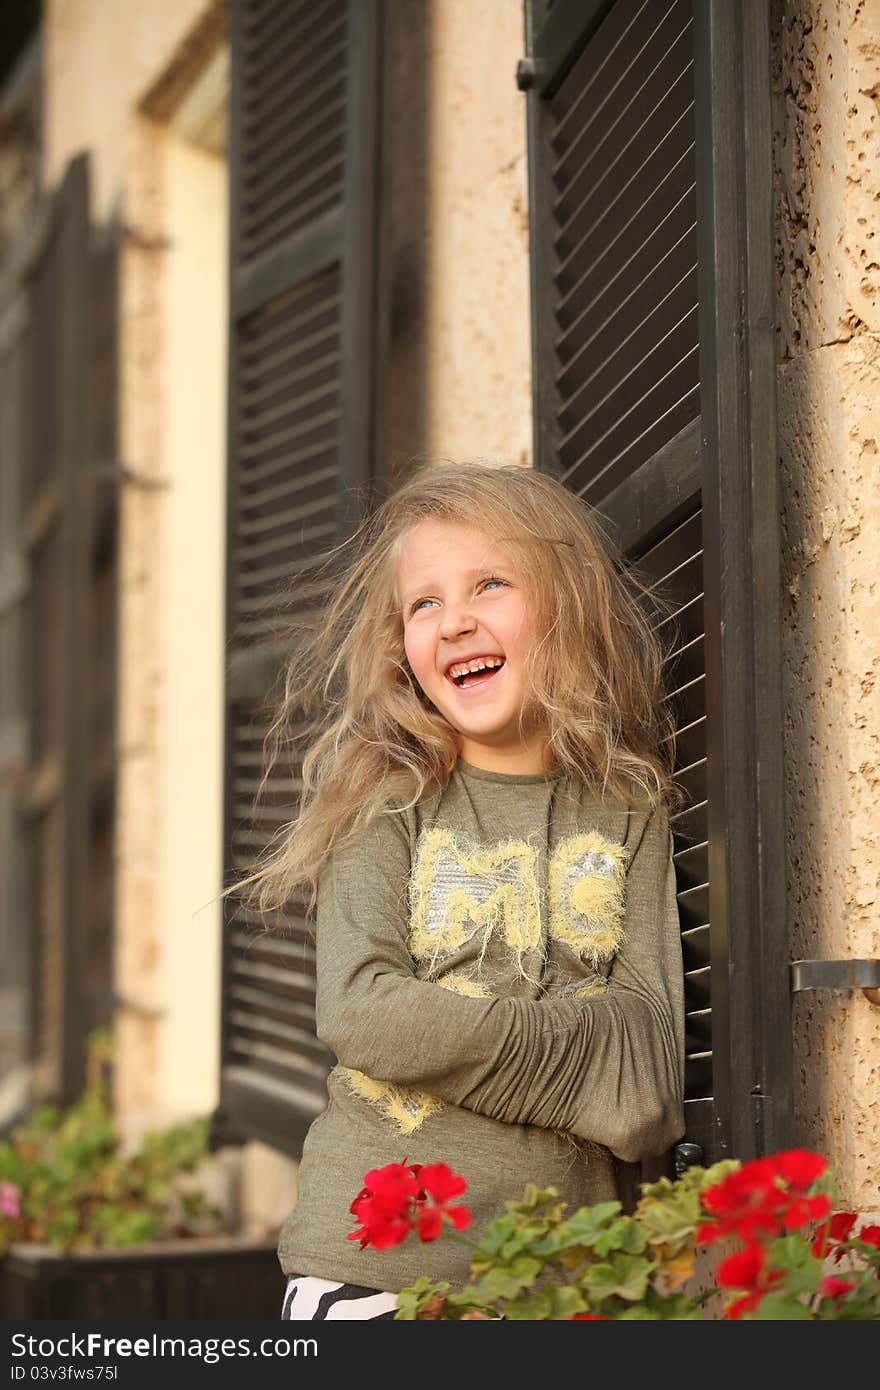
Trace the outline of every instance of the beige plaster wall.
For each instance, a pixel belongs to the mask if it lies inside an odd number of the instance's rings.
[[[217,42],[216,0],[47,0],[44,13],[46,174],[49,187],[62,176],[70,157],[83,149],[90,153],[93,220],[123,225],[119,299],[119,459],[124,472],[120,490],[115,960],[116,1104],[128,1138],[175,1115],[210,1110],[217,1099],[219,913],[211,898],[219,892],[223,582],[226,253],[225,171],[171,136],[169,121],[154,119],[144,108],[145,98],[164,91],[167,104],[183,94],[189,69],[196,80],[198,46]]]
[[[515,84],[516,62],[523,54],[523,15],[520,0],[401,0],[393,7],[391,46],[392,73],[389,199],[392,317],[388,443],[393,468],[415,457],[467,459],[487,458],[529,464],[532,453],[525,101]]]
[[[162,1020],[158,1088],[164,1110],[176,1117],[212,1111],[219,1095],[219,1053],[221,909],[217,896],[222,879],[222,797],[225,643],[223,594],[225,583],[227,296],[227,162],[169,133],[164,143],[167,220],[164,451],[167,480],[166,610],[162,617],[167,694],[160,738],[162,818],[160,904]]]
[[[775,115],[776,250],[778,281],[778,403],[784,590],[785,749],[788,858],[786,872],[793,959],[880,956],[880,684],[880,604],[875,539],[880,518],[880,298],[880,0],[776,0],[773,11]],[[837,1170],[843,1203],[866,1212],[880,1207],[880,1012],[861,993],[807,993],[794,996],[796,1116],[800,1139],[825,1151]]]
[[[204,0],[51,0],[44,0],[45,177],[48,187],[58,183],[71,156],[87,148],[92,154],[92,207],[95,220],[105,220],[115,213],[124,216],[126,188],[137,149],[136,106],[198,20],[211,5]]]
[[[163,406],[166,298],[163,271],[166,210],[162,184],[161,133],[149,122],[137,121],[137,153],[124,190],[133,234],[124,239],[121,258],[119,305],[120,454],[126,471],[119,510],[119,574],[116,863],[114,967],[117,1004],[114,1021],[116,1046],[115,1102],[121,1116],[134,1132],[154,1122],[160,1111],[162,991],[161,923],[162,766],[160,747],[166,674],[164,616],[167,611],[167,464],[163,450]]]

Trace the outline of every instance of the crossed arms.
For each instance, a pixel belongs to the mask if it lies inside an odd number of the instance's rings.
[[[332,853],[321,874],[317,913],[317,1033],[343,1064],[375,1078],[424,1091],[448,1102],[504,1122],[563,1130],[603,1145],[626,1162],[662,1152],[683,1134],[682,1096],[684,1013],[680,931],[670,828],[665,811],[630,817],[633,852],[627,870],[625,936],[610,968],[608,993],[588,1000],[554,996],[535,999],[466,997],[417,977],[407,941],[406,885],[410,868],[409,833],[396,817],[382,816],[356,841]]]

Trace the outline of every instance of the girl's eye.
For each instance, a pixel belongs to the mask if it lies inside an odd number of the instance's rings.
[[[505,586],[507,581],[497,576],[486,576],[477,587],[485,588],[491,584],[495,584]],[[410,611],[413,615],[419,611],[423,604],[435,602],[429,598],[425,598],[415,601],[412,605]]]

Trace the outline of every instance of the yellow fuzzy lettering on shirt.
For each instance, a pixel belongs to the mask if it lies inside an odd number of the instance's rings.
[[[621,945],[623,938],[625,875],[629,853],[624,847],[594,831],[567,837],[557,845],[550,858],[548,874],[549,922],[548,928],[550,936],[564,942],[595,967],[603,960],[608,960]]]
[[[509,840],[485,847],[465,844],[449,829],[426,826],[421,835],[410,880],[410,949],[413,956],[434,971],[439,959],[461,948],[480,929],[483,933],[482,957],[493,933],[499,929],[508,945],[513,948],[522,975],[521,953],[538,947],[541,937],[540,895],[535,848],[524,841]]]
[[[450,973],[437,979],[437,984],[452,991],[469,997],[480,998],[489,998],[493,997],[489,988],[479,981],[455,972]]]
[[[398,1133],[404,1136],[411,1134],[422,1125],[425,1119],[443,1109],[443,1102],[425,1093],[410,1091],[390,1082],[375,1080],[355,1069],[339,1066],[337,1071],[346,1081],[354,1093],[377,1107],[384,1116],[391,1122]]]

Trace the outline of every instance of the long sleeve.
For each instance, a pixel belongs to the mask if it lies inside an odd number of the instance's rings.
[[[332,854],[320,876],[317,921],[317,1033],[343,1064],[374,1078],[421,1090],[448,1102],[504,1122],[564,1130],[605,1145],[627,1162],[661,1151],[682,1134],[683,985],[671,837],[665,813],[654,813],[647,821],[628,867],[625,938],[611,969],[608,994],[591,1000],[466,997],[417,978],[408,946],[407,880],[411,862],[406,826],[392,816],[381,816],[362,836]]]
[[[549,1067],[535,1067],[536,1075],[527,1088],[529,1123],[561,1129],[602,1144],[626,1162],[661,1153],[684,1134],[683,1093],[684,1059],[684,983],[672,835],[665,810],[650,814],[627,871],[624,939],[611,965],[608,993],[581,1002],[540,1001],[556,1005],[556,1026],[546,1058]],[[497,1108],[498,1075],[477,1086],[461,1104],[481,1111],[488,1094]]]

